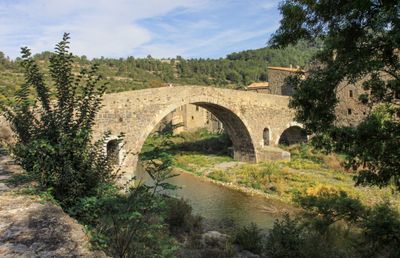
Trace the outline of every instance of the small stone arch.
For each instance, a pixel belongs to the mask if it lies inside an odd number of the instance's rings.
[[[269,128],[267,126],[265,129],[264,127],[263,134],[263,146],[269,146],[271,142],[271,133]]]
[[[122,163],[123,157],[124,153],[123,155],[122,144],[123,146],[122,140],[118,137],[110,137],[106,142],[105,147],[105,151],[106,155],[110,158],[113,165],[120,166]]]
[[[280,145],[290,145],[302,143],[307,141],[308,137],[306,132],[301,126],[297,125],[292,125],[283,131],[278,141],[279,146]]]

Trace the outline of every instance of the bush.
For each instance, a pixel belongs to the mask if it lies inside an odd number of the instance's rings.
[[[165,211],[165,200],[161,196],[153,195],[152,189],[144,185],[129,189],[126,194],[120,195],[116,195],[105,202],[99,223],[96,227],[96,233],[99,245],[105,243],[108,254],[114,257],[173,257],[178,248],[174,240],[169,234],[168,228],[161,214]]]
[[[291,219],[287,213],[282,220],[278,220],[274,223],[274,227],[270,232],[268,236],[264,247],[266,256],[271,258],[278,257],[296,257],[300,258],[305,256],[302,251],[304,244],[303,228],[299,220]]]
[[[93,144],[92,131],[95,117],[100,108],[102,95],[103,95],[107,85],[99,85],[100,76],[96,76],[97,66],[93,66],[90,70],[82,70],[79,76],[75,77],[72,71],[73,55],[68,52],[69,44],[69,35],[65,33],[63,39],[56,47],[56,52],[50,59],[50,76],[55,86],[55,92],[51,92],[49,87],[45,83],[44,76],[33,59],[28,48],[22,48],[22,64],[25,75],[25,82],[17,93],[14,101],[8,100],[9,106],[1,105],[4,115],[10,124],[16,138],[16,142],[12,149],[16,161],[38,184],[39,189],[51,192],[64,208],[72,206],[81,198],[96,195],[98,189],[105,184],[113,182],[116,176],[112,174],[113,167],[107,156],[103,151],[103,144],[106,136]],[[34,94],[30,90],[34,88]]]
[[[183,234],[183,233],[190,234],[198,232],[201,228],[201,217],[192,215],[192,208],[185,199],[168,198],[166,205],[167,206],[166,211],[166,216],[165,220],[168,225],[171,232],[176,235]]]
[[[361,223],[361,228],[363,229],[364,243],[364,248],[360,248],[361,253],[362,251],[367,257],[375,254],[380,255],[383,257],[400,257],[400,252],[399,248],[400,244],[400,216],[399,212],[391,207],[389,203],[383,203],[374,207],[367,213],[368,215]]]
[[[235,237],[235,243],[239,244],[243,249],[250,251],[257,254],[261,253],[263,236],[261,232],[261,229],[258,228],[256,224],[253,223],[248,226],[245,226],[238,230]]]

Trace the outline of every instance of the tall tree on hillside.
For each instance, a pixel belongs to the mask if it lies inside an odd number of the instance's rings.
[[[297,90],[290,103],[291,107],[295,108],[297,120],[305,124],[309,131],[316,134],[325,147],[333,147],[337,150],[347,152],[349,159],[349,165],[358,170],[357,183],[384,186],[394,184],[400,191],[400,124],[396,116],[400,111],[397,100],[400,96],[400,64],[399,60],[400,34],[400,2],[387,0],[340,0],[336,1],[316,0],[284,0],[279,7],[283,17],[279,28],[270,41],[271,46],[281,47],[296,43],[300,40],[312,40],[320,37],[324,42],[324,47],[316,56],[316,66],[311,69],[308,78],[303,81],[298,78],[292,78],[292,82]],[[334,108],[338,101],[336,95],[339,83],[346,80],[351,83],[365,78],[363,85],[368,93],[361,96],[360,101],[371,107],[371,113],[357,128],[336,128],[335,123],[335,118]]]

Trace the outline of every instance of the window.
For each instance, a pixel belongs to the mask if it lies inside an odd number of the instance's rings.
[[[265,128],[263,132],[263,138],[264,146],[268,146],[270,143],[269,144],[270,138],[270,133],[268,128]]]
[[[199,111],[199,106],[196,106],[196,111]]]
[[[347,109],[347,114],[350,115],[352,114],[352,109],[348,108],[350,109]]]
[[[353,90],[349,90],[349,97],[352,98],[353,98]]]
[[[120,141],[117,139],[113,139],[115,140],[111,140],[107,143],[106,148],[107,155],[110,159],[111,163],[114,165],[119,165],[120,163],[119,155],[120,151]]]
[[[191,119],[194,120],[194,116],[191,116]]]

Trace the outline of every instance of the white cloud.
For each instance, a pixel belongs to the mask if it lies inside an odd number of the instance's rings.
[[[277,19],[268,14],[270,9],[276,8],[278,0],[217,0],[76,0],[16,0],[5,3],[0,0],[0,50],[14,58],[19,56],[19,48],[26,45],[32,48],[34,53],[53,49],[55,44],[59,42],[64,32],[71,32],[71,49],[74,54],[92,57],[125,57],[129,55],[138,55],[143,56],[149,54],[156,57],[172,57],[178,55],[187,56],[220,56],[227,53],[225,49],[236,44],[235,50],[245,42],[258,37],[259,47],[263,46],[267,38],[267,34],[277,28]],[[260,40],[265,34],[265,41]]]
[[[266,2],[262,4],[262,8],[266,10],[270,10],[276,8],[278,6],[279,2],[280,1],[273,0],[270,0],[266,1]]]
[[[135,48],[140,46],[151,40],[151,32],[138,24],[139,20],[163,15],[177,8],[201,8],[208,0],[149,0],[145,1],[135,0],[116,0],[112,1],[102,0],[35,0],[27,2],[18,2],[0,8],[0,13],[4,13],[5,7],[8,13],[0,18],[0,49],[14,57],[18,54],[20,45],[10,45],[15,44],[29,45],[35,53],[36,52],[52,49],[55,43],[60,40],[63,32],[70,32],[72,39],[71,49],[76,54],[80,55],[84,54],[90,57],[101,56],[101,55],[118,57],[127,55]],[[13,39],[11,44],[9,38]]]

